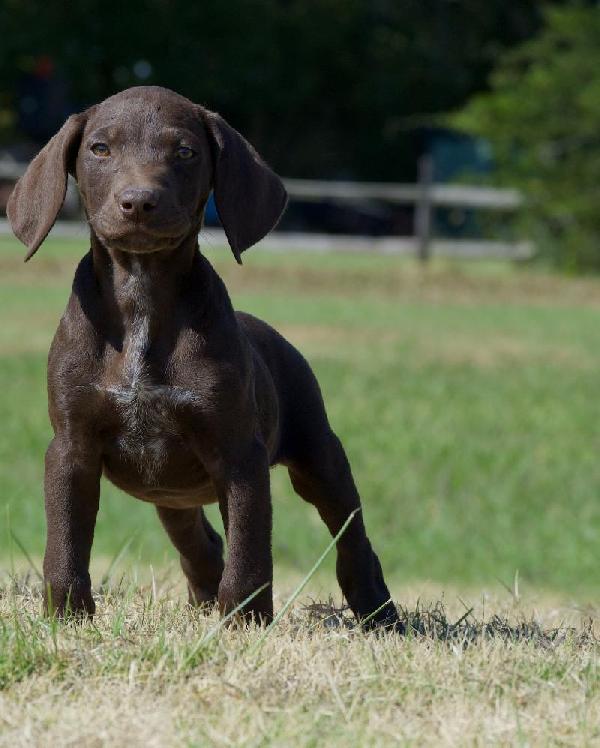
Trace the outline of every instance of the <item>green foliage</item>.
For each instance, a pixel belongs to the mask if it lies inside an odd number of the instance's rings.
[[[409,132],[432,113],[458,107],[471,93],[481,89],[498,52],[533,34],[539,22],[539,0],[508,3],[503,0],[449,2],[445,0],[209,0],[198,2],[187,0],[84,0],[41,3],[36,0],[3,0],[0,4],[0,131],[3,113],[15,112],[17,83],[41,55],[49,55],[68,82],[75,107],[91,104],[122,88],[143,83],[166,85],[224,114],[239,129],[245,133],[279,172],[293,177],[344,176],[394,180],[414,178],[415,144]],[[148,79],[135,76],[135,62],[148,60],[152,68]]]
[[[493,143],[498,161],[500,182],[523,189],[528,201],[524,217],[525,227],[536,242],[540,252],[564,268],[575,270],[600,269],[600,8],[578,5],[574,7],[552,8],[546,12],[544,29],[537,37],[505,55],[491,79],[491,92],[476,96],[453,120],[454,124],[469,132],[489,138]]]

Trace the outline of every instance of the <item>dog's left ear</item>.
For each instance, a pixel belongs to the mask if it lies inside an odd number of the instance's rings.
[[[7,203],[7,214],[13,231],[17,238],[29,248],[25,261],[30,259],[44,240],[52,227],[65,198],[68,172],[74,170],[74,162],[86,119],[84,113],[71,116],[29,165],[24,175],[18,181]]]
[[[280,178],[271,170],[247,141],[219,115],[200,107],[201,115],[210,136],[214,163],[213,188],[216,207],[230,246],[238,263],[242,264],[241,253],[264,237],[279,221],[287,202],[287,194]]]

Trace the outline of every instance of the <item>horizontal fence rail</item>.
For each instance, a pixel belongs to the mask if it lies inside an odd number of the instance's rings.
[[[274,250],[278,248],[325,252],[329,251],[372,252],[387,254],[415,255],[425,262],[432,254],[449,257],[525,259],[533,255],[534,247],[530,242],[510,242],[485,239],[450,239],[434,238],[432,230],[433,212],[436,207],[449,207],[510,212],[518,210],[525,202],[518,190],[459,184],[437,184],[432,181],[433,165],[431,157],[425,156],[419,160],[419,181],[413,184],[314,180],[285,178],[283,181],[291,201],[320,202],[327,200],[344,201],[377,201],[414,206],[414,235],[410,237],[389,236],[375,237],[303,233],[276,232],[262,241],[261,246]],[[16,181],[24,172],[28,165],[7,159],[0,159],[0,181]],[[79,221],[58,221],[52,233],[56,236],[88,236],[87,227]],[[226,238],[220,229],[206,228],[201,235],[201,240],[217,245],[226,243]],[[70,179],[67,200],[72,213],[77,212],[77,189]],[[7,221],[0,220],[0,234],[11,233]]]
[[[422,186],[417,184],[364,183],[345,181],[326,181],[291,179],[283,179],[286,189],[291,198],[318,202],[324,199],[359,200],[377,200],[401,204],[416,204],[422,199]],[[513,210],[521,206],[523,202],[521,194],[517,190],[475,186],[459,185],[431,184],[429,199],[436,206],[476,208],[485,208],[500,210]]]
[[[413,257],[418,253],[419,247],[418,237],[369,237],[312,233],[282,232],[275,231],[259,242],[256,247],[272,252],[294,251],[312,253],[364,253]],[[527,242],[515,242],[468,240],[434,239],[432,243],[432,253],[436,256],[448,258],[521,260],[528,259],[532,254],[532,246]],[[89,236],[89,228],[86,223],[79,221],[57,221],[49,237],[74,239],[87,243]],[[202,230],[199,237],[200,246],[215,248],[227,246],[227,239],[224,232],[220,228],[208,227]],[[8,221],[0,218],[0,236],[10,236],[12,232]]]

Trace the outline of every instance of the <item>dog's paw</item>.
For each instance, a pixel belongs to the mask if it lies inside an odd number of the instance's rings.
[[[45,580],[44,587],[44,595],[43,612],[47,615],[61,619],[80,620],[92,618],[95,612],[95,603],[93,598],[89,579],[75,578],[69,583]]]
[[[384,632],[389,631],[401,635],[406,635],[406,627],[403,621],[401,620],[393,603],[389,602],[374,614],[364,617],[364,619],[359,621],[362,628],[366,631]]]

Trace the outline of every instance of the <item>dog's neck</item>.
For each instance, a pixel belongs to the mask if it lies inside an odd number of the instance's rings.
[[[172,324],[176,315],[176,307],[196,266],[205,264],[199,254],[196,237],[190,237],[175,249],[146,253],[125,252],[107,247],[92,234],[92,255],[95,273],[98,280],[102,296],[106,299],[122,330],[126,333],[143,324],[147,337],[155,338],[166,325]]]

